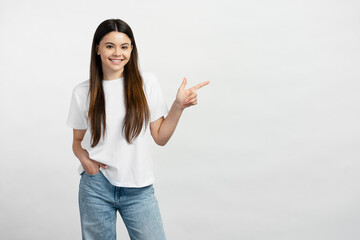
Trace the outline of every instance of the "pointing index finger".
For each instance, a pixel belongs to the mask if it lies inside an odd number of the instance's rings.
[[[193,87],[194,88],[197,90],[206,85],[210,83],[210,81],[207,81],[200,83]]]

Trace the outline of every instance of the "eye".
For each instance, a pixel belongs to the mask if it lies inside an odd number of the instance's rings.
[[[126,46],[124,47],[123,48],[123,49],[127,49],[129,47]]]
[[[114,46],[110,45],[107,45],[106,48],[112,48]]]

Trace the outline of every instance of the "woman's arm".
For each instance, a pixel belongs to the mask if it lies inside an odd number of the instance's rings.
[[[151,123],[150,124],[150,130],[153,138],[157,145],[164,146],[168,141],[174,132],[181,115],[183,111],[179,105],[178,105],[175,100],[166,118],[162,117],[155,121]]]
[[[81,163],[86,157],[86,150],[84,150],[81,146],[81,141],[82,141],[84,136],[86,132],[86,130],[83,130],[73,129],[73,143],[72,147],[74,154],[79,160]]]
[[[197,85],[189,89],[184,89],[187,81],[185,77],[178,91],[176,98],[166,118],[162,117],[154,122],[150,123],[150,129],[152,136],[154,140],[158,145],[163,146],[167,143],[170,138],[175,130],[181,115],[184,109],[197,104],[197,95],[196,91],[202,87],[210,83],[209,81],[204,82]]]
[[[86,150],[82,148],[81,143],[86,132],[86,130],[81,130],[73,129],[73,143],[72,147],[74,154],[79,160],[83,167],[86,172],[91,175],[95,174],[99,171],[99,167],[107,168],[107,166],[103,164],[89,158],[89,154]]]

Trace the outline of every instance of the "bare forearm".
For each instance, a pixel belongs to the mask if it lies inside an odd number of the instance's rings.
[[[74,154],[78,158],[81,163],[81,164],[86,172],[92,175],[97,173],[99,171],[99,167],[101,167],[105,169],[107,168],[107,165],[99,162],[92,159],[90,159],[89,154],[86,150],[81,147],[81,141],[77,140],[76,140],[74,141],[73,142],[73,146],[72,146]]]
[[[88,157],[88,154],[86,150],[81,147],[81,141],[74,141],[72,147],[74,154],[80,161],[81,162],[85,159],[89,158]]]
[[[187,81],[185,77],[178,91],[174,102],[166,118],[162,121],[159,119],[152,123],[152,129],[157,129],[152,131],[152,135],[155,141],[159,145],[164,146],[168,141],[174,132],[180,118],[184,109],[197,104],[197,95],[196,90],[201,88],[209,83],[209,81],[204,82],[197,85],[189,89],[184,89]]]
[[[167,116],[162,123],[159,129],[158,138],[159,136],[159,145],[165,145],[171,137],[175,130],[181,116],[184,109],[183,109],[175,100]]]

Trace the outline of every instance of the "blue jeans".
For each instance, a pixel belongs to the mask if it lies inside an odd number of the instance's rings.
[[[85,172],[81,173],[81,178],[79,186],[79,204],[81,224],[82,236],[83,240],[116,240],[116,224],[117,210],[120,214],[126,227],[131,240],[166,240],[157,200],[154,194],[154,188],[152,184],[141,188],[118,187],[111,184],[106,178],[100,170],[94,175],[90,175]]]

